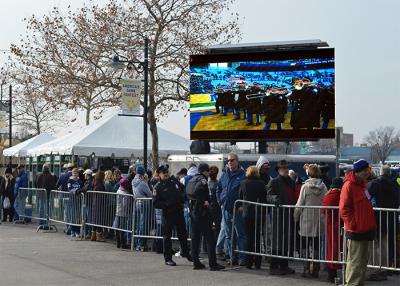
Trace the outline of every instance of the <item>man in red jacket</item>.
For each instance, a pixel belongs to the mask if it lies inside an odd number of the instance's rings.
[[[353,170],[346,175],[346,179],[341,192],[339,207],[340,215],[345,224],[346,235],[347,239],[347,255],[345,279],[345,285],[364,285],[366,271],[368,260],[368,242],[373,240],[376,227],[376,222],[373,209],[370,200],[370,196],[367,189],[367,179],[371,173],[371,168],[366,160],[361,159],[353,164]]]

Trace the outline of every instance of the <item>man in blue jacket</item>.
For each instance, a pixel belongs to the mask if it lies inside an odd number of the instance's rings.
[[[28,190],[25,188],[28,188],[28,175],[24,170],[24,166],[20,165],[18,165],[16,169],[17,171],[17,176],[15,182],[14,188],[15,206],[16,213],[15,214],[15,219],[16,221],[20,220],[19,215],[25,216],[25,212],[26,198],[28,194]]]
[[[226,226],[226,237],[228,248],[228,252],[231,258],[232,265],[237,265],[238,261],[237,256],[233,254],[231,240],[233,239],[233,244],[237,240],[238,247],[240,251],[246,251],[247,238],[244,225],[243,217],[237,213],[235,217],[235,225],[233,226],[232,220],[233,220],[233,212],[235,201],[239,199],[239,190],[240,184],[245,178],[245,171],[240,167],[238,155],[234,153],[230,153],[228,156],[228,161],[226,170],[223,173],[218,184],[217,195],[218,203],[220,204],[224,221]],[[239,256],[240,260],[239,264],[242,266],[246,266],[245,254],[241,253]],[[232,239],[232,226],[235,229],[234,236]]]

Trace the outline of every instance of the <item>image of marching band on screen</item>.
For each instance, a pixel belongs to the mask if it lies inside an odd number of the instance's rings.
[[[334,58],[325,59],[313,58],[312,59],[278,60],[217,63],[198,64],[190,66],[190,109],[191,129],[192,133],[199,131],[226,131],[255,130],[263,131],[290,130],[317,130],[330,129],[335,130],[335,119]]]

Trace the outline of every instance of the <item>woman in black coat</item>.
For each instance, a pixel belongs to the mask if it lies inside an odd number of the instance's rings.
[[[242,213],[245,222],[248,240],[247,243],[247,252],[260,252],[261,250],[260,243],[262,219],[265,219],[265,208],[254,204],[244,203],[239,205],[238,211]],[[251,202],[266,203],[266,190],[264,181],[260,179],[258,168],[255,166],[249,166],[246,172],[246,179],[241,182],[239,193],[239,199]],[[246,257],[246,267],[250,269],[254,264],[256,269],[260,269],[261,265],[261,256],[248,254]]]
[[[12,170],[11,168],[7,168],[5,172],[5,174],[4,178],[1,183],[0,189],[2,193],[0,194],[2,198],[1,202],[3,210],[3,221],[7,221],[7,215],[8,217],[9,222],[12,222],[14,215],[14,191],[15,179],[12,174]],[[11,207],[7,209],[4,208],[4,201],[6,197],[9,199]]]

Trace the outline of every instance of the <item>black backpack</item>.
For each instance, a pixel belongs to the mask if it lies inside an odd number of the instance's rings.
[[[197,184],[203,179],[202,176],[197,175],[193,177],[192,177],[187,184],[185,188],[186,195],[189,200],[196,200],[194,193],[196,189]]]

